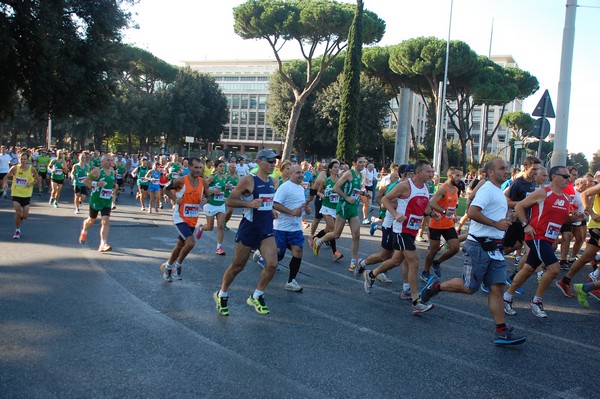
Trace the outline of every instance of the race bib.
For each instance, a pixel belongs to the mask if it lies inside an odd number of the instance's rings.
[[[84,183],[86,179],[85,175],[84,177],[80,177],[76,180],[80,183]]]
[[[560,233],[561,227],[561,225],[555,223],[549,222],[544,236],[552,240],[556,240],[558,237]]]
[[[503,255],[501,251],[500,250],[496,250],[494,251],[489,251],[487,252],[489,257],[492,259],[500,261],[504,261],[505,260]]]
[[[28,182],[28,180],[29,179],[25,178],[16,177],[15,181],[15,185],[17,186],[21,186],[22,187],[27,186]]]
[[[419,230],[420,227],[423,219],[423,216],[411,215],[407,218],[407,222],[406,226],[408,229],[415,230]]]
[[[122,178],[122,174],[116,174],[116,179],[121,179]]]
[[[107,200],[112,198],[112,189],[108,189],[102,188],[100,190],[100,198],[103,199]]]
[[[186,217],[198,217],[200,212],[200,205],[198,204],[184,204],[183,207],[183,216]]]
[[[151,179],[151,183],[154,184],[158,184],[160,183],[160,179]]]
[[[272,194],[259,194],[259,198],[262,202],[260,207],[256,210],[261,211],[271,211],[273,207],[273,203],[274,195]]]
[[[359,198],[361,194],[361,190],[359,189],[354,188],[352,194],[351,193],[351,198],[357,199]]]
[[[332,203],[339,203],[339,194],[335,193],[331,193],[329,196],[329,201]]]
[[[446,215],[445,213],[446,218],[454,218],[455,214],[456,207],[448,207],[447,211],[446,209]]]
[[[215,194],[213,198],[214,198],[214,201],[224,201],[224,194],[222,193],[220,194]]]
[[[38,169],[44,170],[46,168],[46,164],[39,164],[38,167]]]
[[[54,174],[58,176],[63,175],[63,170],[61,169],[55,169],[53,172]]]
[[[172,177],[173,179],[177,179],[179,177],[179,173],[178,172],[174,172],[173,174],[172,172]]]

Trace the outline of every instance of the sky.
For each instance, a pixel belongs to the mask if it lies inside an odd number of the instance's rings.
[[[537,77],[541,89],[525,100],[523,112],[532,113],[545,90],[549,91],[555,111],[561,106],[557,101],[563,31],[565,20],[566,0],[453,0],[450,40],[464,40],[477,54],[488,55],[491,44],[491,55],[512,55],[519,67]],[[131,10],[137,28],[124,32],[124,41],[149,51],[158,57],[172,64],[183,65],[183,61],[202,60],[230,60],[275,59],[270,46],[263,40],[245,40],[235,34],[233,28],[233,8],[245,2],[241,0],[141,0]],[[578,0],[569,110],[568,149],[570,153],[583,152],[590,161],[594,152],[600,148],[600,127],[595,115],[600,113],[600,53],[598,43],[600,39],[600,0]],[[431,36],[448,39],[451,0],[364,0],[365,7],[386,21],[386,32],[379,45],[393,45],[414,37]],[[297,44],[288,42],[282,54],[285,59],[299,59],[301,55]],[[354,4],[356,0],[339,0]],[[552,134],[555,120],[551,120]]]

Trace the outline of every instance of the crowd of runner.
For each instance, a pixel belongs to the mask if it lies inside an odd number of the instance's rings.
[[[289,248],[291,255],[286,291],[301,292],[303,288],[297,279],[306,243],[315,256],[320,256],[327,246],[333,262],[349,257],[348,271],[358,278],[362,277],[365,292],[370,293],[374,283],[388,284],[393,282],[385,273],[400,265],[403,279],[401,298],[411,302],[414,315],[434,309],[433,297],[443,292],[473,294],[481,289],[489,295],[489,308],[496,325],[495,345],[517,345],[526,339],[509,328],[504,317],[516,315],[513,303],[528,278],[535,275],[538,280],[536,292],[527,302],[534,316],[546,319],[543,301],[544,292],[553,284],[566,297],[576,297],[582,306],[588,307],[588,295],[600,296],[600,271],[597,267],[600,232],[600,172],[579,177],[575,167],[554,166],[547,171],[533,155],[526,158],[522,169],[509,170],[502,159],[492,159],[475,175],[465,176],[458,167],[448,168],[442,183],[427,160],[420,160],[410,165],[391,165],[380,173],[365,157],[358,155],[348,163],[336,160],[314,165],[283,160],[271,150],[261,150],[252,161],[242,157],[211,159],[146,154],[128,155],[84,151],[76,154],[60,150],[2,148],[0,159],[0,196],[11,195],[15,212],[15,231],[12,239],[21,239],[23,221],[28,218],[32,195],[49,193],[48,206],[58,208],[61,203],[61,188],[68,183],[74,187],[73,207],[75,215],[81,212],[86,201],[89,207],[79,235],[79,243],[85,244],[90,229],[100,214],[100,252],[110,252],[109,235],[111,211],[117,207],[120,194],[135,196],[142,212],[155,213],[170,209],[179,238],[169,257],[159,268],[166,283],[182,277],[184,261],[204,232],[217,229],[215,255],[225,257],[224,233],[235,209],[242,208],[242,218],[236,233],[231,263],[223,274],[220,289],[213,294],[218,314],[228,316],[229,287],[251,258],[263,267],[257,285],[245,302],[261,314],[270,313],[263,294]],[[381,250],[363,259],[358,258],[362,224],[370,224],[369,235],[381,234]],[[464,257],[463,277],[442,281],[442,264],[462,250]],[[347,223],[351,234],[351,253],[344,255],[335,246]],[[592,266],[587,283],[570,285],[572,278],[589,262]],[[427,242],[430,246],[423,260],[417,254],[415,241]],[[462,218],[457,214],[462,197],[466,197],[466,209]],[[507,273],[506,255],[514,259],[514,272]],[[578,256],[587,236],[584,252]],[[304,219],[314,211],[312,220]],[[419,279],[426,283],[420,290]]]

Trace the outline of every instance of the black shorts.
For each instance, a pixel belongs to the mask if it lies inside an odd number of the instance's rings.
[[[394,233],[394,250],[405,251],[405,250],[414,251],[416,250],[415,241],[415,236],[405,233]]]
[[[530,250],[525,263],[535,269],[542,263],[546,267],[559,262],[556,256],[552,247],[552,243],[546,240],[527,240],[526,243]]]
[[[42,180],[46,180],[47,178],[47,173],[46,171],[42,172],[38,171],[38,174]]]
[[[430,240],[440,241],[442,236],[445,240],[447,242],[450,240],[454,239],[458,239],[458,235],[456,230],[455,228],[441,229],[437,229],[429,227],[429,231],[428,235]]]
[[[80,194],[86,196],[88,195],[88,187],[86,186],[75,186],[75,192],[76,194]]]
[[[8,173],[0,173],[0,180],[1,182]],[[0,187],[1,189],[1,185]]]
[[[316,196],[314,201],[315,211],[315,219],[323,219],[323,215],[320,213],[323,201],[322,200],[320,197]]]
[[[20,197],[12,196],[12,201],[15,202],[19,203],[22,207],[29,206],[30,204],[31,197]]]
[[[390,251],[394,250],[394,242],[395,234],[392,227],[382,227],[382,234],[381,247],[386,250]]]
[[[560,232],[563,233],[568,232],[572,232],[573,228],[573,227],[572,223],[564,223],[561,228]]]
[[[111,212],[111,207],[106,207],[101,210],[96,210],[91,207],[89,209],[89,217],[92,219],[97,219],[99,212],[103,218],[105,216],[110,216]]]
[[[524,243],[524,229],[520,223],[516,222],[517,223],[512,223],[506,232],[504,239],[504,247],[514,248],[517,242]]]
[[[51,179],[53,183],[55,183],[61,185],[64,183],[64,178],[63,180]]]
[[[592,229],[588,229],[588,234],[589,232],[590,237],[587,242],[588,244],[596,247],[600,247],[600,242],[599,244],[600,238],[600,228],[590,228]]]
[[[139,190],[148,191],[149,187],[149,185],[138,185]]]
[[[121,187],[122,186],[124,185],[124,180],[122,177],[121,179],[117,179],[116,181],[117,185]]]

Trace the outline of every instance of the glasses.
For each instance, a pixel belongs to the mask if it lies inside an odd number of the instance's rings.
[[[261,160],[266,162],[270,164],[274,164],[276,163],[276,159],[271,159],[261,158]]]
[[[558,176],[561,176],[565,179],[570,179],[571,176],[568,174],[558,174]]]

